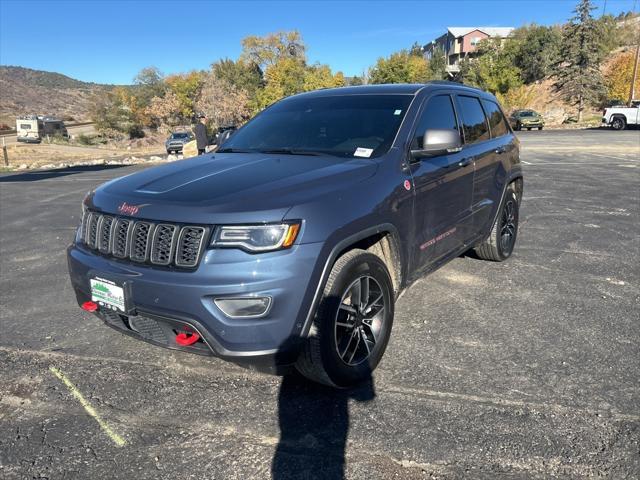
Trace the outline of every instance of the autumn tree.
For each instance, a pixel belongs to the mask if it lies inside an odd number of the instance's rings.
[[[195,103],[199,96],[204,80],[204,73],[197,71],[193,71],[186,74],[178,74],[167,77],[166,83],[171,92],[177,99],[179,103],[179,114],[184,120],[188,120],[194,117],[197,112],[195,112]]]
[[[369,74],[370,78],[370,83],[374,84],[393,83],[422,83],[430,80],[430,73],[428,63],[422,54],[412,54],[406,50],[402,50],[392,54],[386,58],[379,58],[376,63],[370,70]]]
[[[345,79],[342,72],[338,72],[334,75],[328,65],[317,64],[310,66],[306,66],[304,74],[303,91],[310,91],[323,88],[332,88],[345,86]]]
[[[591,13],[595,8],[590,0],[581,0],[575,11],[575,15],[564,29],[562,42],[563,60],[556,65],[556,79],[554,85],[555,90],[561,93],[566,101],[577,107],[579,123],[582,119],[583,112],[587,105],[592,105],[600,101],[605,91],[602,75],[600,71],[600,30]]]
[[[195,106],[198,111],[206,114],[213,126],[217,127],[229,125],[238,125],[243,123],[251,116],[252,112],[251,100],[246,90],[237,87],[229,83],[227,80],[218,78],[214,73],[208,73],[204,80],[200,94]]]
[[[159,127],[163,130],[167,131],[173,126],[178,125],[182,119],[183,105],[179,97],[172,91],[167,91],[163,97],[152,97],[150,104],[146,109],[145,113],[153,124]]]
[[[306,66],[300,59],[294,58],[283,58],[267,68],[265,72],[265,87],[258,92],[258,105],[263,108],[273,103],[282,98],[304,91]]]
[[[90,106],[90,116],[98,132],[106,136],[114,136],[115,133],[126,133],[132,138],[143,136],[137,116],[132,107],[136,102],[129,89],[122,87],[117,87],[107,93],[94,96]]]
[[[256,65],[264,72],[268,67],[275,65],[280,60],[284,58],[289,58],[304,61],[305,59],[306,47],[299,32],[297,31],[281,31],[261,37],[259,36],[251,36],[245,37],[242,41],[242,52],[240,58],[241,61]]]
[[[629,94],[633,73],[633,69],[635,58],[635,51],[626,51],[616,56],[607,66],[605,72],[605,82],[607,89],[609,98],[614,99],[622,100],[626,101]],[[637,75],[635,83],[635,91],[640,93],[640,75]]]

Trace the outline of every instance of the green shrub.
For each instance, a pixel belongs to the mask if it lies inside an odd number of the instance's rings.
[[[88,146],[93,144],[93,138],[85,134],[82,133],[78,135],[77,140],[79,144]]]
[[[145,134],[141,125],[133,124],[128,129],[129,138],[132,139],[140,138],[144,138]]]

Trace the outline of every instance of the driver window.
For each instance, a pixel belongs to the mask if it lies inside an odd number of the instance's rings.
[[[450,129],[458,131],[458,127],[452,101],[450,95],[438,95],[429,99],[427,104],[420,117],[411,144],[411,149],[416,150],[421,149],[423,144],[423,137],[426,130],[431,129],[441,129],[443,130]]]

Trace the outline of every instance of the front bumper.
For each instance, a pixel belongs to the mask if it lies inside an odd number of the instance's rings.
[[[17,142],[26,143],[41,143],[42,139],[38,137],[17,137]]]
[[[91,299],[89,279],[98,277],[112,281],[124,288],[127,299],[126,312],[118,317],[114,312],[97,310],[96,314],[109,325],[138,338],[168,347],[182,349],[170,341],[166,344],[140,333],[140,329],[130,328],[130,323],[143,318],[155,320],[164,328],[166,323],[184,325],[200,334],[207,348],[194,353],[207,353],[237,361],[264,360],[267,356],[280,364],[290,362],[296,355],[303,321],[311,305],[309,291],[315,290],[318,267],[322,247],[321,243],[295,245],[290,250],[253,255],[234,249],[212,249],[205,252],[196,271],[185,271],[174,268],[159,268],[106,257],[75,244],[68,247],[67,254],[71,282],[79,304]],[[272,305],[267,314],[261,318],[233,319],[225,316],[212,299],[229,296],[272,296]]]
[[[169,151],[174,151],[178,152],[183,150],[183,148],[184,144],[165,144],[166,150]]]

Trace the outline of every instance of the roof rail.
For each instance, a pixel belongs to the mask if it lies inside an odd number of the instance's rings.
[[[443,85],[450,86],[463,87],[480,91],[484,91],[483,90],[477,87],[465,84],[461,82],[444,80],[434,80],[426,82],[426,84],[431,85]]]

